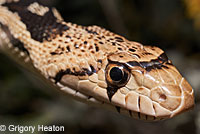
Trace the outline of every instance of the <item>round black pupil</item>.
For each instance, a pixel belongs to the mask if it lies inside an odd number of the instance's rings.
[[[123,73],[121,69],[117,67],[113,67],[110,71],[110,78],[114,81],[121,81],[123,78]]]

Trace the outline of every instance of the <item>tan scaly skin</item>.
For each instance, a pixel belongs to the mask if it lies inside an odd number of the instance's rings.
[[[193,107],[194,103],[193,90],[191,86],[172,64],[163,51],[156,47],[144,46],[137,42],[129,41],[125,38],[97,26],[92,26],[86,27],[64,22],[59,14],[54,8],[50,8],[38,2],[23,0],[0,0],[0,46],[1,50],[9,55],[19,62],[33,69],[53,85],[54,84],[60,90],[80,100],[101,106],[109,107],[118,111],[118,112],[126,114],[138,119],[149,120],[157,120],[169,118]]]

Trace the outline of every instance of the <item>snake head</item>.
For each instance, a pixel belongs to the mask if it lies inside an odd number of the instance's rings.
[[[122,52],[109,54],[107,58],[108,60],[107,64],[105,68],[105,75],[107,86],[107,94],[110,101],[113,105],[117,106],[118,112],[125,111],[136,118],[147,120],[157,120],[169,118],[193,107],[194,103],[193,90],[189,83],[186,80],[179,72],[161,49],[154,47],[145,46],[141,50],[136,53],[128,52]]]
[[[64,72],[62,71],[57,74],[57,80],[62,90],[82,100],[82,101],[93,102],[89,104],[97,104],[97,106],[101,106],[117,110],[119,113],[126,114],[137,119],[148,120],[158,120],[170,118],[193,107],[194,103],[193,89],[186,80],[179,72],[161,49],[153,47],[138,45],[137,49],[130,48],[126,51],[117,51],[105,54],[101,60],[97,60],[98,64],[95,66],[90,65],[89,69],[83,68],[84,64],[81,66],[83,71],[73,72],[68,69]],[[137,45],[135,42],[134,47]]]
[[[93,39],[85,41],[85,37],[83,44],[87,51],[78,49],[76,41],[73,49],[74,53],[67,56],[67,60],[59,55],[59,60],[53,52],[53,57],[51,57],[52,62],[56,61],[56,66],[48,65],[49,75],[54,76],[55,83],[61,88],[58,88],[73,96],[74,96],[83,101],[92,102],[91,104],[97,104],[97,106],[103,106],[111,108],[121,113],[124,113],[138,119],[151,120],[157,120],[170,118],[180,113],[193,107],[194,103],[193,90],[189,83],[182,76],[162,50],[157,47],[144,46],[138,43],[129,41],[123,38],[118,36],[113,39],[113,33],[112,36],[112,40],[107,41],[106,46],[102,41],[94,43],[97,39],[93,40]],[[53,73],[52,70],[58,70],[61,69],[59,72]],[[105,35],[109,36],[109,32]],[[96,52],[92,49],[95,48]],[[95,29],[99,29],[97,26]],[[77,56],[73,55],[77,54]]]

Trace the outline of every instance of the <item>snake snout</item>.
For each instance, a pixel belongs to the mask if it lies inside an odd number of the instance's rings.
[[[171,64],[165,64],[165,66],[161,68],[153,69],[151,71],[147,71],[141,67],[137,68],[138,69],[134,68],[131,70],[131,76],[129,81],[126,86],[127,90],[128,88],[134,97],[135,96],[137,95],[138,101],[138,106],[137,112],[139,112],[142,114],[149,116],[153,116],[157,118],[170,118],[177,114],[178,114],[193,107],[194,103],[194,99],[192,87],[190,85],[181,75],[175,67]],[[130,99],[126,99],[130,101],[132,100]],[[151,110],[150,112],[149,110],[150,108]],[[130,95],[129,98],[131,98]],[[148,106],[148,110],[147,109]]]

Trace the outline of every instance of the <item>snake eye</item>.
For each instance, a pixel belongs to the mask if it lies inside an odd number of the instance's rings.
[[[123,78],[123,74],[124,76],[123,71],[122,69],[124,68],[117,67],[113,67],[110,71],[110,75],[109,73],[111,79],[116,82],[118,82],[122,80]]]
[[[106,69],[106,79],[109,85],[116,87],[122,87],[128,82],[130,73],[129,74],[129,70],[123,65],[113,64],[109,64]]]

